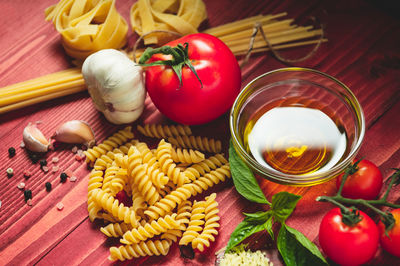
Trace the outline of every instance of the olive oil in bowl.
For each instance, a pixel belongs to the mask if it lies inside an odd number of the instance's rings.
[[[285,174],[298,175],[304,175],[327,170],[331,168],[345,156],[348,144],[346,133],[343,127],[335,116],[333,111],[327,107],[315,101],[306,100],[299,98],[290,98],[288,99],[275,101],[264,106],[255,112],[245,127],[244,134],[244,144],[247,150],[257,161],[260,164],[267,168],[274,169]]]

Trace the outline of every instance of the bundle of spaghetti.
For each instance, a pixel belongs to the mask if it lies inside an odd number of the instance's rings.
[[[254,30],[256,23],[259,23],[263,31],[274,49],[281,49],[299,46],[314,44],[327,41],[327,39],[322,39],[323,33],[323,29],[316,29],[312,26],[299,26],[293,23],[294,19],[277,20],[280,18],[288,14],[284,12],[273,15],[259,15],[208,29],[202,32],[213,35],[224,41],[235,55],[242,55],[248,52],[250,40]],[[253,51],[258,52],[271,50],[271,49],[260,34],[255,37]]]
[[[34,104],[71,94],[86,90],[85,83],[79,68],[71,68],[69,69],[50,74],[26,81],[0,88],[0,114]]]

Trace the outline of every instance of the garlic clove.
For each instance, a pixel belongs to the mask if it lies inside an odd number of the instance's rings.
[[[60,126],[58,128],[52,137],[54,139],[57,141],[67,143],[84,144],[89,148],[95,145],[95,138],[94,133],[90,126],[87,122],[79,120],[72,120],[64,123]]]
[[[23,141],[25,145],[25,148],[33,152],[47,152],[50,143],[45,137],[41,131],[37,128],[36,124],[29,123],[24,129],[23,134]]]

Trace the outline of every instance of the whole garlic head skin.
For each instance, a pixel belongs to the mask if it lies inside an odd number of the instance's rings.
[[[102,112],[108,121],[115,124],[123,124],[130,123],[136,120],[143,112],[146,93],[144,82],[144,76],[142,68],[127,57],[124,53],[114,49],[103,49],[89,56],[84,62],[82,68],[82,73],[90,95],[97,109]]]

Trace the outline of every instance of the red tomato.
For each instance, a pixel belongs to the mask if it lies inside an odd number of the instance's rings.
[[[358,168],[357,172],[347,178],[342,191],[342,196],[349,198],[355,199],[359,198],[369,200],[376,199],[380,193],[383,183],[383,178],[381,173],[379,169],[376,165],[369,161],[364,159],[359,162],[357,166]],[[344,175],[340,175],[337,179],[337,188],[339,188],[341,183],[342,177]],[[357,161],[354,159],[353,163]]]
[[[166,44],[172,47],[181,44],[188,43],[188,56],[202,83],[203,87],[195,75],[188,66],[184,66],[182,70],[182,87],[177,76],[170,66],[151,66],[146,69],[146,88],[152,101],[159,110],[170,119],[183,124],[201,124],[206,123],[220,116],[228,110],[232,105],[240,90],[241,82],[241,72],[237,61],[235,57],[228,47],[220,39],[208,34],[199,33],[185,36],[179,39]],[[154,54],[148,63],[160,60],[171,60],[171,55]]]
[[[372,219],[360,210],[361,221],[355,225],[349,226],[342,222],[342,215],[339,208],[334,208],[325,215],[320,225],[319,234],[319,242],[322,249],[327,256],[335,262],[341,265],[359,265],[367,262],[373,258],[377,250],[379,242],[379,233],[378,228]]]
[[[388,231],[388,235],[385,234],[385,227],[383,223],[381,222],[379,223],[380,235],[380,239],[381,245],[385,250],[394,255],[398,257],[400,257],[400,209],[395,209],[391,211],[395,219],[395,223],[393,227]]]

